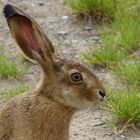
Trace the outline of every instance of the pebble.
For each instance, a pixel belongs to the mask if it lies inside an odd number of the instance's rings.
[[[71,40],[71,42],[75,44],[78,43],[78,40]]]
[[[91,31],[92,29],[92,27],[90,26],[85,26],[85,28],[84,29],[88,31]]]
[[[70,17],[67,16],[62,16],[62,19],[66,20]]]
[[[37,5],[41,6],[44,6],[44,3],[40,3]]]
[[[125,139],[127,138],[123,135],[120,135],[121,138]]]
[[[66,31],[61,31],[57,33],[60,35],[67,35],[69,33]]]
[[[75,136],[80,135],[78,133],[74,133]]]
[[[96,138],[89,138],[89,140],[96,140]]]
[[[97,42],[101,39],[100,38],[99,36],[94,36],[90,37],[90,40],[93,42]]]
[[[92,126],[99,126],[105,124],[102,122],[97,122],[99,123],[96,123]]]
[[[109,133],[105,133],[104,135],[111,136],[112,134],[112,132],[107,132]]]
[[[66,45],[70,45],[71,44],[69,40],[63,40],[65,41],[61,44]]]
[[[30,5],[34,7],[36,5],[33,3]]]
[[[79,58],[81,56],[77,55],[76,54],[75,58]]]

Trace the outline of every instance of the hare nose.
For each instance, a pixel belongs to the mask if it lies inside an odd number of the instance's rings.
[[[100,99],[103,100],[104,100],[105,95],[106,96],[105,92],[101,91],[99,91]]]

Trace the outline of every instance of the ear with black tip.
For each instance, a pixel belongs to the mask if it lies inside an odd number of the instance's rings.
[[[31,60],[36,60],[38,57],[46,61],[48,60],[51,63],[53,63],[53,55],[54,51],[52,43],[50,41],[44,33],[39,26],[33,19],[23,12],[17,8],[9,4],[7,4],[4,8],[4,10],[3,11],[6,18],[11,32],[13,36],[16,41],[27,58]],[[39,55],[36,55],[37,54]]]

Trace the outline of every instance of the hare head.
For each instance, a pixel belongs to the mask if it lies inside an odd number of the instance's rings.
[[[91,106],[96,104],[104,99],[105,95],[105,90],[102,84],[96,75],[92,72],[85,66],[81,64],[77,63],[65,59],[61,59],[56,57],[55,58],[53,45],[36,22],[30,17],[26,14],[14,6],[8,4],[8,5],[5,6],[4,11],[10,30],[14,38],[27,59],[31,60],[32,61],[36,61],[41,67],[43,71],[43,79],[39,89],[40,94],[43,94],[47,96],[55,101],[60,103],[74,108],[79,109]]]

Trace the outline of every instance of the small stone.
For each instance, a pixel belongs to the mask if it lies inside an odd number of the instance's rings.
[[[62,19],[66,20],[70,17],[67,16],[62,16]]]
[[[30,5],[34,7],[36,5],[33,3]]]
[[[123,135],[121,135],[117,137],[116,136],[115,140],[123,140],[127,138]]]
[[[75,136],[80,135],[78,133],[74,133]]]
[[[123,135],[120,135],[121,138],[125,139],[127,138]]]
[[[75,58],[79,58],[79,55],[76,55]]]
[[[78,43],[78,40],[72,40],[71,42],[75,44]]]
[[[89,138],[89,140],[96,140],[96,138]]]
[[[100,41],[100,37],[98,36],[93,36],[89,38],[93,43],[99,42]]]
[[[95,126],[100,126],[104,124],[103,122],[98,122],[93,125]]]
[[[37,5],[41,6],[44,6],[44,3],[40,3]]]
[[[66,31],[61,31],[57,33],[60,35],[67,35],[69,33]]]
[[[104,135],[106,135],[111,136],[112,134],[113,133],[109,132]]]
[[[92,40],[92,43],[97,43],[97,41],[96,40]]]
[[[84,29],[88,31],[91,31],[92,29],[92,27],[90,26],[85,26],[85,28]]]
[[[69,40],[64,40],[63,44],[66,45],[70,45],[71,44]]]
[[[93,36],[92,39],[98,41],[100,39],[99,36]]]

